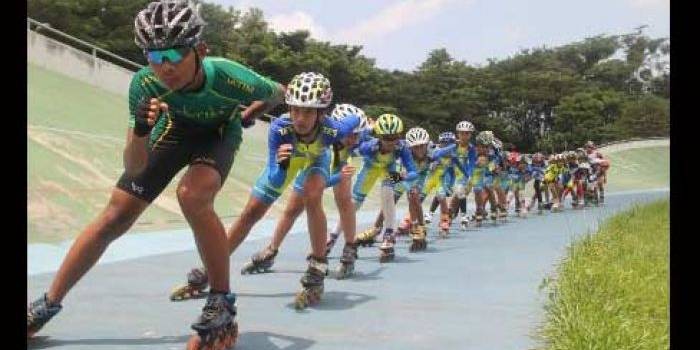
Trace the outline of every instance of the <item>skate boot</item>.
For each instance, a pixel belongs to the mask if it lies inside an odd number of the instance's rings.
[[[50,304],[48,301],[47,296],[45,293],[43,296],[30,304],[27,313],[27,337],[30,338],[37,332],[53,317],[63,308],[60,304]]]
[[[241,271],[242,275],[248,274],[261,273],[269,272],[270,269],[274,263],[274,259],[278,252],[278,249],[272,249],[268,246],[261,251],[255,254],[251,257],[251,261],[245,264]]]
[[[326,244],[326,249],[325,254],[327,257],[330,253],[336,242],[338,238],[339,234],[335,233],[331,233],[329,236],[329,239]]]
[[[316,305],[320,300],[324,290],[324,279],[327,273],[328,267],[328,262],[326,258],[320,258],[309,256],[308,260],[309,264],[307,269],[300,281],[302,285],[302,290],[296,294],[295,301],[295,308],[298,310],[302,310],[309,306]]]
[[[177,287],[171,292],[170,299],[172,301],[180,301],[195,298],[203,294],[208,287],[208,277],[204,268],[193,268],[187,275],[187,284]]]
[[[468,228],[469,220],[469,216],[465,213],[461,216],[460,225],[462,230],[466,230]]]
[[[553,205],[554,204],[550,202],[543,204],[543,208],[547,210],[551,210]]]
[[[497,214],[498,218],[505,222],[507,219],[507,210],[506,208],[502,206],[498,206],[497,210]]]
[[[542,215],[543,214],[543,210],[544,208],[543,204],[538,202],[537,207],[537,213],[538,215]]]
[[[383,240],[381,246],[379,247],[380,251],[380,263],[388,262],[394,259],[394,249],[395,239],[393,230],[389,229],[386,229],[383,236]]]
[[[411,223],[410,216],[406,215],[403,219],[401,223],[398,227],[397,234],[398,236],[407,235],[408,235],[411,229]]]
[[[356,258],[357,259],[357,243],[346,243],[343,248],[343,252],[340,260],[340,264],[337,270],[337,279],[343,279],[352,275],[354,271],[355,263]]]
[[[426,224],[430,224],[432,220],[434,213],[425,213],[424,216],[424,221]]]
[[[372,246],[375,242],[375,238],[380,232],[381,228],[371,227],[356,236],[355,242],[360,246],[366,247],[367,246]]]
[[[498,213],[496,208],[495,207],[491,209],[490,215],[490,219],[495,223],[496,223],[498,217]]]
[[[516,216],[519,217],[524,217],[522,210],[520,208],[516,208],[515,211]]]
[[[484,209],[477,209],[477,211],[475,215],[475,222],[477,227],[481,227],[482,221],[486,218],[486,214]]]
[[[409,248],[409,252],[414,252],[424,250],[427,248],[426,231],[424,225],[415,225],[411,233],[412,242]]]
[[[440,231],[439,231],[441,239],[442,238],[446,238],[449,233],[450,225],[451,227],[451,222],[449,214],[442,214],[441,217],[441,221],[439,227]]]
[[[551,209],[552,207],[551,211],[556,213],[561,212],[561,208],[559,203],[553,203]]]
[[[188,342],[187,347],[188,350],[223,350],[230,349],[235,345],[238,335],[238,326],[235,320],[236,312],[236,307],[235,303],[236,297],[234,293],[210,293],[202,310],[202,314],[190,327],[198,333],[192,336]]]

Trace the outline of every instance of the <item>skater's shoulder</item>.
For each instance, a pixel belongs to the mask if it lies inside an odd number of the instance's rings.
[[[270,128],[269,130],[270,134],[276,134],[280,136],[291,136],[293,133],[293,124],[291,119],[288,113],[286,113],[281,115],[277,118],[270,124]]]

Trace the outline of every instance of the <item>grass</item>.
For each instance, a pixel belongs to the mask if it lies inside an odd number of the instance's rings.
[[[557,277],[543,281],[543,288],[548,291],[549,299],[545,305],[546,320],[538,335],[543,344],[542,349],[553,350],[595,349],[606,350],[611,349],[620,350],[669,349],[669,203],[667,199],[642,206],[637,206],[608,220],[596,234],[586,236],[569,246],[567,256],[557,270]]]
[[[611,191],[668,187],[670,182],[670,148],[667,146],[660,146],[656,147],[648,147],[622,150],[605,154],[611,158],[611,166],[608,172],[608,182],[606,190]]]

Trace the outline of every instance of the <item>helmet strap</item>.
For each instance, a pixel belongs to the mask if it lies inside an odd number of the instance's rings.
[[[194,72],[191,79],[190,80],[186,85],[179,89],[177,90],[179,91],[183,91],[187,88],[194,84],[197,79],[197,76],[199,72],[202,68],[199,55],[195,47],[192,47],[194,51],[195,55],[195,67]]]
[[[322,117],[325,112],[325,109],[320,111],[320,114],[317,110],[317,116],[314,125],[313,129],[309,132],[305,134],[300,134],[295,132],[298,140],[299,139],[304,138],[309,136],[313,134],[315,134],[313,138],[310,142],[312,142],[317,138],[318,132],[320,129],[320,121]]]

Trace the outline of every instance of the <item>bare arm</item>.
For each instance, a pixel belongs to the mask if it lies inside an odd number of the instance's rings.
[[[148,159],[148,152],[147,148],[150,135],[150,129],[143,135],[139,135],[135,132],[135,128],[128,128],[126,136],[127,140],[123,155],[123,162],[126,173],[131,176],[137,175],[145,169]],[[145,121],[151,129],[154,126],[161,113],[167,113],[168,107],[166,103],[161,103],[156,99],[151,99],[149,105],[143,108],[149,108],[144,112]]]
[[[123,162],[126,173],[131,176],[135,175],[141,172],[145,169],[147,163],[148,157],[147,151],[148,135],[141,137],[134,135],[133,128],[128,128],[127,133],[127,139],[126,146],[123,153]]]
[[[246,109],[241,112],[241,117],[245,120],[251,119],[256,119],[268,112],[283,102],[284,95],[285,89],[282,85],[277,84],[275,93],[271,99],[266,101],[255,101],[249,105]]]

